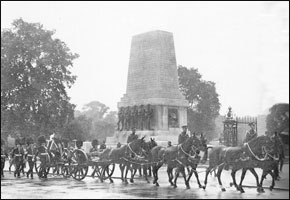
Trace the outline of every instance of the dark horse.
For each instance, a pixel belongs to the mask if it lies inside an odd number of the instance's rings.
[[[112,163],[119,164],[121,172],[121,180],[126,183],[128,183],[127,178],[128,170],[130,169],[130,165],[131,165],[130,161],[133,156],[133,155],[138,154],[135,152],[140,152],[145,143],[144,138],[145,136],[140,139],[135,140],[126,145],[123,146],[119,148],[109,149],[106,151],[104,151],[104,155],[100,155],[100,160],[108,160]],[[111,180],[111,177],[108,178]],[[125,170],[125,175],[124,173]]]
[[[217,178],[218,176],[218,181],[222,191],[226,191],[222,184],[221,179],[221,173],[223,169],[227,170],[232,166],[232,171],[231,173],[233,181],[233,186],[234,184],[239,191],[242,187],[236,184],[235,176],[236,172],[240,169],[246,170],[250,170],[256,179],[257,187],[259,192],[261,191],[261,187],[259,183],[258,176],[253,167],[257,164],[256,160],[260,159],[263,155],[264,151],[262,147],[266,147],[269,149],[273,149],[273,143],[269,137],[265,136],[260,136],[253,139],[244,145],[243,146],[233,147],[218,146],[213,148],[209,155],[209,166],[206,171],[205,180],[204,184],[206,188],[208,173],[218,167]]]
[[[250,158],[247,162],[243,162],[240,164],[245,165],[247,166],[243,167],[241,178],[239,186],[236,186],[235,181],[232,185],[235,185],[237,189],[243,193],[244,191],[242,187],[242,183],[246,174],[247,170],[251,170],[255,171],[254,167],[255,168],[260,168],[263,170],[261,178],[259,185],[258,189],[257,187],[258,192],[264,192],[263,185],[263,181],[269,173],[271,175],[272,179],[272,183],[270,187],[270,191],[274,188],[275,184],[275,180],[277,180],[278,172],[279,158],[277,157],[280,151],[280,146],[276,146],[276,139],[278,138],[270,138],[267,136],[263,136],[264,139],[267,140],[266,145],[261,145],[258,143],[262,141],[257,140],[258,144],[253,144],[245,143],[246,149],[252,157],[248,157]],[[251,150],[257,146],[261,146],[261,150],[263,151],[257,155]],[[263,156],[262,158],[258,156],[259,154],[262,153]],[[233,180],[234,181],[234,177]]]
[[[143,169],[143,172],[145,180],[149,183],[148,176],[147,172],[149,171],[150,176],[151,174],[151,165],[150,160],[152,160],[152,156],[151,149],[157,145],[156,141],[154,139],[150,138],[150,141],[146,142],[142,147],[141,156],[145,156],[143,157],[138,156],[137,158],[133,160],[133,164],[131,166],[131,177],[130,182],[133,182],[134,177],[138,168],[139,170]]]
[[[181,172],[184,178],[185,184],[187,188],[190,188],[189,183],[189,179],[186,178],[185,169],[185,167],[191,167],[192,165],[192,159],[190,153],[191,151],[195,151],[201,148],[202,144],[198,137],[194,137],[196,136],[191,136],[183,143],[179,145],[165,148],[166,147],[157,146],[155,147],[151,150],[152,158],[151,162],[153,163],[153,173],[154,179],[153,184],[156,184],[156,186],[159,186],[158,181],[158,171],[163,164],[167,164],[167,170],[169,181],[172,186],[177,187],[176,182],[180,172]],[[175,174],[175,178],[172,173],[174,168],[176,168]],[[174,182],[173,183],[173,178],[174,178]]]

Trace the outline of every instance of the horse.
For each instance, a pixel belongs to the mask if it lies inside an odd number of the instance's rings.
[[[133,182],[133,180],[137,170],[138,168],[140,172],[142,168],[145,180],[149,183],[148,176],[147,172],[149,171],[149,175],[151,175],[151,165],[149,161],[150,160],[152,159],[151,149],[157,145],[156,141],[154,139],[150,138],[150,141],[146,142],[142,148],[141,155],[145,156],[143,157],[139,157],[138,155],[137,159],[135,159],[133,164],[131,166],[131,177],[130,182],[134,183]]]
[[[256,159],[257,156],[261,156],[263,152],[262,149],[263,146],[272,146],[272,143],[269,137],[265,136],[260,136],[251,140],[243,146],[232,147],[220,146],[213,147],[213,148],[209,155],[209,166],[206,171],[205,179],[204,184],[204,189],[206,188],[208,175],[210,172],[216,168],[218,168],[217,177],[218,177],[218,181],[222,191],[226,191],[222,184],[221,179],[221,174],[223,169],[227,170],[232,167],[231,175],[233,180],[233,184],[238,189],[236,190],[241,190],[241,183],[239,187],[236,183],[235,176],[236,172],[240,169],[246,169],[250,170],[255,177],[257,185],[258,191],[262,191],[259,183],[258,176],[254,169],[252,167],[253,159]]]
[[[277,180],[278,172],[278,166],[280,161],[280,157],[275,157],[279,155],[280,146],[277,146],[277,144],[275,140],[275,138],[270,138],[267,136],[263,136],[263,138],[267,141],[266,145],[253,144],[251,147],[248,143],[243,144],[248,148],[245,150],[249,151],[252,156],[252,159],[245,163],[247,167],[243,167],[243,169],[239,186],[237,188],[239,191],[243,193],[244,191],[242,187],[242,183],[246,174],[247,170],[251,170],[255,171],[254,167],[255,168],[260,168],[263,170],[260,182],[259,183],[259,187],[257,188],[258,192],[264,192],[263,185],[263,181],[269,173],[271,175],[272,179],[272,183],[270,187],[270,191],[274,188],[275,184],[275,180]],[[254,148],[257,146],[261,146],[262,153],[258,151],[258,154],[257,156],[254,152],[253,152],[252,148]],[[261,155],[262,154],[264,154],[263,158],[261,158],[258,155]],[[258,143],[260,142],[262,141],[258,141]]]
[[[126,145],[122,146],[123,147],[117,148],[109,149],[100,154],[100,160],[108,160],[112,163],[114,163],[119,164],[121,172],[121,180],[127,184],[128,183],[127,178],[128,171],[130,168],[130,161],[132,156],[138,154],[135,152],[140,152],[142,147],[142,145],[143,147],[145,142],[144,140],[145,136],[140,139],[135,140]],[[124,172],[125,170],[125,175],[124,176]],[[110,177],[109,177],[110,179],[112,178]]]
[[[184,167],[191,166],[191,162],[189,158],[191,158],[191,155],[189,154],[193,147],[197,149],[201,148],[202,145],[200,140],[195,136],[191,135],[193,136],[188,137],[185,142],[176,146],[172,146],[165,148],[166,147],[157,146],[155,147],[151,150],[152,158],[151,162],[153,163],[153,173],[154,179],[153,183],[157,186],[159,186],[158,179],[158,171],[163,164],[166,163],[167,165],[167,172],[169,180],[169,183],[176,188],[177,187],[176,183],[180,172],[181,172],[184,178],[185,184],[188,189],[190,188],[189,183],[189,179],[186,178],[185,170]],[[176,168],[175,174],[175,178],[173,175],[173,169]],[[174,177],[174,182],[172,182],[172,181]]]

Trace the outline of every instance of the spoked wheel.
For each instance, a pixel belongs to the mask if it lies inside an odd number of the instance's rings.
[[[111,178],[112,174],[113,175],[115,168],[115,164],[113,163],[109,165],[106,165],[108,166],[102,168],[102,179],[105,180],[109,178]]]
[[[93,174],[93,177],[99,177],[100,179],[102,171],[102,167],[98,165],[94,165],[94,170],[92,174]]]
[[[72,172],[71,171],[71,176],[76,180],[80,181],[84,179],[86,176],[88,172],[88,166],[86,166],[76,165],[75,167],[74,165]]]
[[[47,178],[47,176],[49,172],[50,168],[49,166],[50,160],[50,159],[48,155],[45,159],[42,159],[38,157],[36,157],[35,168],[35,170],[39,178]]]
[[[64,178],[69,178],[71,176],[70,165],[65,165],[67,164],[63,165],[62,165],[61,169],[61,173]]]
[[[72,166],[71,164],[72,169],[71,174],[74,179],[79,181],[84,179],[86,176],[88,172],[88,165],[87,167],[88,158],[86,154],[83,150],[77,149],[72,153]]]

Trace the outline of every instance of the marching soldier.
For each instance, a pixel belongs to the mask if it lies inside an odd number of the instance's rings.
[[[247,130],[245,142],[248,142],[253,139],[257,137],[257,132],[255,130],[255,123],[251,122],[248,124],[250,126],[250,130],[248,132]]]
[[[15,142],[16,147],[13,149],[12,153],[12,157],[14,160],[15,166],[14,177],[20,178],[20,173],[22,165],[23,167],[24,157],[24,150],[22,146],[22,141],[20,139],[16,139]]]
[[[7,152],[5,150],[5,146],[4,148],[5,142],[1,137],[1,178],[4,177],[4,172],[5,162],[5,158],[9,157],[8,156]]]
[[[27,173],[27,177],[28,179],[30,174],[32,179],[33,179],[33,175],[34,159],[34,142],[32,138],[30,137],[29,139],[28,137],[26,141],[27,145],[27,149],[26,160],[27,160],[29,165],[29,169]]]
[[[49,161],[49,157],[46,146],[46,142],[45,135],[44,137],[43,135],[38,137],[38,145],[39,145],[37,149],[36,150],[35,159],[38,155],[39,156],[41,163],[41,165],[39,169],[42,170],[38,172],[41,174],[45,174],[41,177],[46,178],[47,178],[47,173],[45,171],[45,166]]]
[[[182,131],[179,136],[178,139],[178,144],[181,144],[186,141],[189,137],[187,133],[187,125],[183,125],[182,127]]]

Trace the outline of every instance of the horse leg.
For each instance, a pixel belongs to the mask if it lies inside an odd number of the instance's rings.
[[[179,167],[177,167],[175,172],[174,185],[173,185],[175,189],[177,186],[177,180],[179,176],[180,171]]]
[[[269,189],[270,189],[271,192],[273,188],[274,188],[275,184],[275,176],[273,172],[271,171],[269,171],[269,173],[272,177],[272,184]],[[262,187],[262,184],[261,185]]]
[[[237,170],[238,169],[232,169],[231,175],[232,177],[233,183],[230,183],[230,186],[234,185],[235,186],[238,191],[239,189],[239,188],[236,182],[236,178],[235,177]]]
[[[131,172],[131,177],[130,182],[133,183],[134,183],[134,179],[133,181],[135,175],[137,171],[137,167],[133,166],[132,167],[130,170]]]
[[[207,182],[208,176],[209,174],[212,169],[212,167],[208,167],[206,170],[205,178],[204,183],[204,189],[206,189]]]
[[[223,192],[227,190],[223,187],[221,180],[221,175],[224,165],[223,163],[221,166],[219,166],[217,174],[218,180],[221,190],[222,192],[223,190]]]
[[[243,193],[245,192],[242,186],[242,183],[244,179],[246,173],[248,169],[247,168],[243,168],[242,171],[240,182],[239,186],[238,187],[240,192]]]
[[[124,181],[127,185],[128,184],[127,177],[127,176],[129,169],[129,165],[125,165],[125,170]]]
[[[159,166],[161,165],[157,166],[156,171],[156,181],[155,182],[156,186],[160,186],[159,185],[158,181],[157,183],[158,179],[158,171],[161,166]]]
[[[124,165],[123,164],[119,164],[119,166],[121,173],[121,179],[123,183],[124,181]]]
[[[202,186],[199,179],[198,172],[196,171],[196,167],[192,170],[195,175],[195,176],[197,180],[197,182],[199,186],[199,188],[201,188],[205,189],[205,186]],[[188,180],[189,182],[189,179]]]
[[[143,167],[144,174],[145,180],[148,182],[146,183],[150,183],[149,179],[148,181],[147,171],[148,167],[144,166]]]
[[[257,187],[257,191],[260,192],[264,192],[264,190],[260,184],[259,183],[258,175],[257,174],[254,168],[251,168],[249,169],[252,174],[253,174],[256,179]]]
[[[190,189],[190,186],[189,181],[187,181],[185,170],[185,169],[183,166],[181,169],[181,172],[184,178],[185,184],[187,189]]]
[[[169,167],[167,167],[167,172],[169,180],[168,178],[168,180],[172,187],[173,185],[174,187],[173,181],[172,183],[173,176],[172,175],[172,171],[173,169]]]

